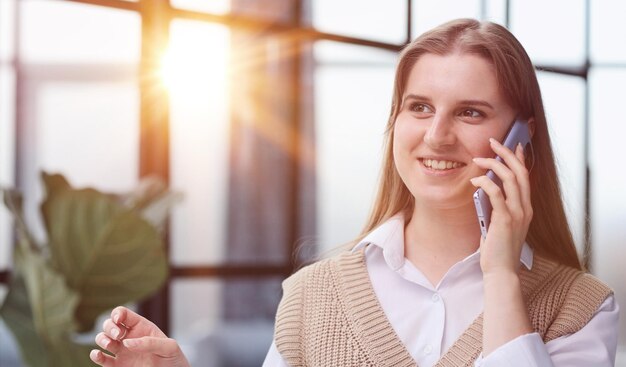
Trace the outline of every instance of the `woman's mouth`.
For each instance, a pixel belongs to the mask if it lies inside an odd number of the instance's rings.
[[[445,160],[441,160],[427,159],[424,158],[420,160],[424,166],[430,169],[435,170],[441,171],[448,170],[461,167],[465,165],[465,164],[461,162]]]

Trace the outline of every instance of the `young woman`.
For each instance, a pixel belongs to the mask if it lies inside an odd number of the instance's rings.
[[[397,69],[380,186],[370,219],[359,239],[341,254],[304,268],[284,282],[284,294],[277,313],[275,337],[264,366],[613,366],[616,352],[618,308],[611,289],[581,269],[565,216],[541,96],[534,68],[522,46],[507,29],[493,23],[462,19],[444,24],[418,37],[401,54]],[[102,366],[131,366],[131,358],[143,358],[155,365],[187,365],[175,341],[166,338],[153,324],[124,308],[117,308],[96,339],[98,345],[118,355],[114,358],[92,351],[92,359]],[[532,168],[526,166],[522,147],[511,150],[499,144],[516,118],[528,122],[534,153]],[[486,237],[481,236],[472,196],[477,187],[485,190],[494,209]],[[503,190],[484,174],[492,169],[503,182]]]

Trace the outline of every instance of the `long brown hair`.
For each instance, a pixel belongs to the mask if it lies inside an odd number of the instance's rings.
[[[427,53],[445,55],[457,52],[474,54],[483,57],[492,64],[501,90],[521,118],[534,118],[535,128],[532,140],[535,162],[530,174],[531,200],[534,215],[527,235],[527,241],[537,254],[581,270],[580,263],[564,210],[556,167],[539,86],[532,62],[518,40],[504,27],[491,22],[481,22],[471,19],[458,19],[441,25],[423,34],[405,47],[400,56],[396,71],[391,110],[386,129],[384,154],[377,195],[367,222],[357,241],[395,214],[402,212],[408,218],[413,211],[414,199],[397,172],[393,158],[393,136],[394,124],[401,107],[401,101],[409,73],[420,56]]]

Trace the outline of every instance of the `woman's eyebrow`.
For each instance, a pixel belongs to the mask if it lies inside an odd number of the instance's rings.
[[[410,99],[424,101],[430,103],[431,101],[432,100],[428,97],[422,95],[412,94],[408,94],[403,98],[402,105],[404,105],[406,101]]]
[[[463,105],[479,106],[483,106],[493,110],[495,109],[491,104],[486,101],[482,100],[475,100],[469,99],[471,100],[462,100],[457,103]],[[431,98],[422,95],[414,94],[409,94],[404,97],[402,104],[403,106],[406,101],[411,99],[423,101],[428,102],[432,102]]]
[[[459,102],[459,104],[475,106],[477,105],[482,106],[489,108],[493,110],[494,108],[491,104],[483,100],[463,100]]]

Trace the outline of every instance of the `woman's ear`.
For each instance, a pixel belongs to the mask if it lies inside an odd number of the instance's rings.
[[[534,117],[532,117],[528,119],[529,128],[531,140],[533,138],[535,130],[535,121]]]

